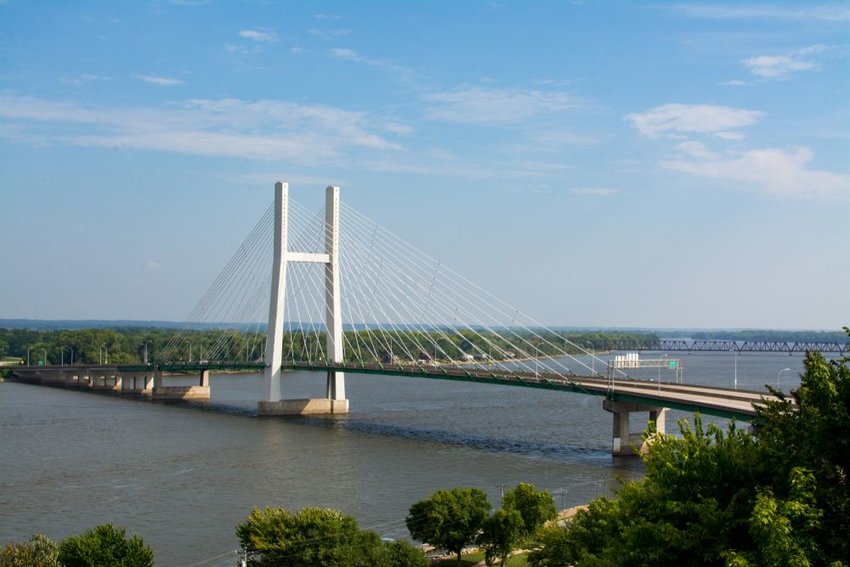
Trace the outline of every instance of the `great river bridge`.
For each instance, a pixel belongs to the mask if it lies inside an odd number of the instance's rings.
[[[379,374],[403,377],[463,381],[601,396],[603,409],[613,414],[612,453],[628,455],[642,446],[640,433],[629,431],[629,413],[644,411],[663,433],[667,408],[750,421],[756,414],[755,407],[771,395],[767,393],[635,378],[597,357],[594,351],[558,335],[363,216],[340,203],[338,187],[327,187],[324,210],[315,215],[289,199],[287,183],[276,183],[274,205],[268,209],[187,318],[184,331],[177,333],[149,364],[126,365],[20,366],[13,371],[18,380],[58,386],[110,392],[151,399],[209,400],[211,373],[263,372],[265,396],[258,403],[258,415],[343,414],[350,410],[345,391],[345,374]],[[285,399],[286,376],[289,371],[319,372],[326,377],[326,395],[318,399]],[[227,322],[216,343],[198,352],[193,329],[215,322]],[[708,350],[706,342],[682,341],[663,345],[604,345],[637,350],[650,346],[671,350]],[[168,385],[169,375],[197,375],[195,385]],[[730,342],[717,350],[749,350],[745,344]],[[233,362],[233,352],[241,352],[243,362]],[[268,325],[258,323],[266,312]],[[607,367],[605,375],[595,371]]]

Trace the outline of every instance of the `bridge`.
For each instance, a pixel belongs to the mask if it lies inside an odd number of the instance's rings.
[[[620,340],[600,341],[598,348],[608,350],[655,351],[715,352],[756,352],[779,353],[801,353],[809,351],[818,351],[824,353],[841,353],[850,352],[850,343],[813,341],[765,341],[747,340],[743,341],[723,340],[659,339],[661,340]]]
[[[594,370],[607,364],[596,355],[540,324],[340,202],[338,186],[326,188],[324,210],[314,214],[289,199],[287,183],[276,183],[274,204],[264,214],[190,314],[184,329],[155,354],[152,364],[109,366],[18,367],[14,374],[21,380],[51,385],[113,392],[152,399],[209,399],[209,372],[263,371],[265,398],[257,402],[259,416],[349,413],[349,402],[345,393],[345,374],[381,374],[403,377],[463,381],[570,392],[603,397],[603,409],[613,414],[612,453],[626,455],[642,445],[639,433],[629,431],[629,413],[645,411],[661,433],[667,408],[749,420],[766,393],[634,379],[621,369],[610,369],[605,376]],[[320,399],[285,399],[286,372],[295,370],[324,374],[327,394]],[[206,345],[193,363],[195,327],[212,321],[229,323],[214,344]],[[167,379],[172,374],[197,375],[197,385],[168,386]],[[267,326],[259,323],[267,312]]]

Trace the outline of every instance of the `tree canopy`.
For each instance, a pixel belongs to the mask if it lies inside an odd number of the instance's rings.
[[[491,507],[486,495],[480,488],[455,488],[448,490],[438,490],[430,498],[416,502],[410,508],[405,521],[411,536],[415,539],[447,550],[457,555],[458,565],[461,560],[461,553],[464,547],[475,540],[489,514]]]
[[[732,565],[843,565],[850,557],[850,484],[848,477],[850,461],[850,358],[827,362],[818,352],[806,353],[800,387],[788,397],[774,391],[780,398],[757,408],[758,437],[732,423],[725,432],[714,425],[705,426],[697,415],[692,426],[686,421],[680,422],[681,438],[655,434],[651,450],[644,458],[648,470],[643,480],[624,483],[614,497],[596,499],[567,526],[545,529],[528,561],[531,566],[637,564]]]
[[[424,555],[408,543],[399,541],[383,542],[375,532],[360,530],[354,518],[332,509],[306,508],[294,513],[282,508],[259,509],[255,508],[244,522],[236,526],[236,533],[241,544],[248,552],[250,566],[348,567],[423,567],[427,565]]]
[[[65,567],[98,567],[106,565],[118,567],[153,567],[153,550],[143,542],[141,537],[135,534],[127,538],[125,528],[117,528],[108,523],[87,530],[78,536],[70,536],[59,543],[59,563]]]
[[[42,534],[34,534],[28,541],[20,543],[8,543],[0,552],[0,566],[7,567],[61,567],[59,560],[59,550],[57,544]]]

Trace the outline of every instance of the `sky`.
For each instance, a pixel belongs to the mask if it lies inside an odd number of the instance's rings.
[[[850,4],[836,3],[493,1],[450,2],[205,0],[93,1],[85,2],[4,0],[0,10],[0,318],[183,320],[272,201],[274,182],[288,180],[292,199],[319,210],[326,185],[340,185],[343,201],[528,315],[550,326],[595,327],[839,329],[850,320]]]

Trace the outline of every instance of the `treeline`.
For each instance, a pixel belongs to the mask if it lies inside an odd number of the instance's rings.
[[[677,338],[686,337],[698,340],[723,340],[746,341],[797,342],[827,342],[844,343],[848,342],[847,336],[840,331],[799,331],[777,330],[749,330],[731,331],[716,330],[712,331],[679,331],[671,333],[664,332],[665,338]]]
[[[31,365],[86,364],[136,364],[148,362],[259,362],[264,359],[265,337],[264,332],[243,332],[231,329],[191,330],[131,327],[58,330],[0,329],[0,357],[15,357]],[[358,364],[427,361],[509,360],[515,358],[549,356],[604,350],[615,341],[651,341],[659,339],[654,333],[632,332],[564,332],[504,329],[493,331],[470,329],[423,332],[376,329],[345,330],[345,362]],[[284,333],[282,340],[285,360],[306,361],[325,360],[326,340],[324,332],[300,330]]]

